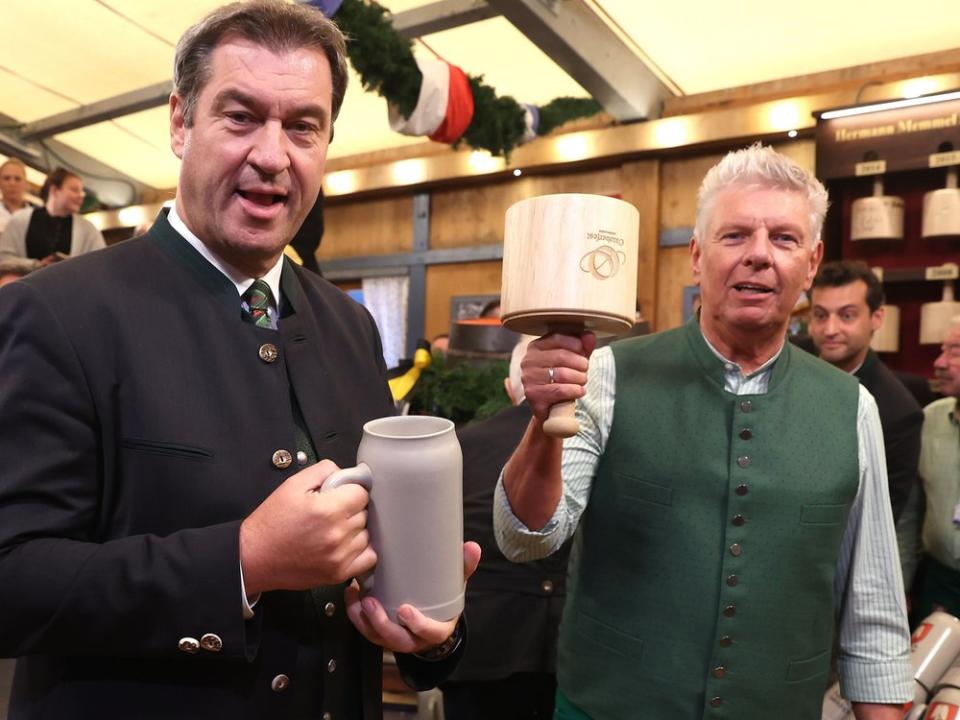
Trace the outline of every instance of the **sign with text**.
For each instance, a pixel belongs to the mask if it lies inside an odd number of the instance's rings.
[[[816,133],[816,159],[817,175],[822,179],[859,176],[883,172],[921,169],[960,163],[960,146],[960,99],[924,105],[876,112],[818,121]]]

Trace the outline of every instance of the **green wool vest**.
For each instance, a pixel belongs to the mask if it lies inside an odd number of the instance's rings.
[[[709,717],[743,720],[817,720],[827,681],[835,616],[834,576],[847,516],[858,489],[857,380],[787,343],[773,369],[767,394],[737,396],[724,390],[724,365],[706,345],[695,319],[682,328],[613,344],[617,391],[612,427],[574,543],[569,568],[570,581],[560,637],[558,718],[593,718],[597,720],[690,720]]]

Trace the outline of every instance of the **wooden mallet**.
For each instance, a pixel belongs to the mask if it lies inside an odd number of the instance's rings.
[[[631,204],[611,197],[585,194],[557,194],[534,197],[517,202],[506,211],[501,302],[501,320],[510,330],[538,336],[554,333],[577,335],[588,329],[601,334],[620,334],[630,329],[634,322],[636,305],[639,213]],[[580,429],[574,415],[575,403],[570,401],[554,405],[543,427],[547,434],[556,437],[570,437]]]

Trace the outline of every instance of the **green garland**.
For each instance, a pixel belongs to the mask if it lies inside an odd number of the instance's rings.
[[[449,363],[445,356],[434,354],[430,365],[424,369],[411,393],[411,413],[425,413],[449,419],[460,425],[484,419],[509,406],[510,402],[503,388],[503,378],[509,374],[509,362],[502,360],[493,360],[475,365],[467,361]]]
[[[411,41],[402,36],[394,29],[387,10],[372,0],[344,0],[334,18],[348,38],[348,56],[365,89],[375,91],[398,108],[403,117],[409,117],[417,103],[422,77],[413,55]],[[507,157],[520,142],[525,132],[524,108],[511,96],[498,96],[495,89],[484,83],[482,76],[469,76],[474,102],[474,114],[471,122],[460,141],[472,148],[486,150],[493,155]],[[561,97],[540,108],[539,135],[545,135],[569,120],[593,116],[603,109],[592,99]]]

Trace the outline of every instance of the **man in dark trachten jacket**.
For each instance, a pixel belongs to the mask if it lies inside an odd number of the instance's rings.
[[[0,491],[0,656],[19,656],[9,712],[11,720],[39,718],[381,718],[381,646],[393,650],[408,681],[423,688],[437,683],[463,651],[458,622],[433,622],[408,605],[395,625],[373,597],[361,598],[354,578],[377,562],[365,529],[367,492],[356,485],[316,493],[336,465],[353,465],[363,422],[392,412],[379,338],[370,315],[325,281],[288,263],[282,252],[318,195],[328,143],[347,81],[344,42],[336,27],[311,8],[274,0],[221,7],[185,34],[177,48],[171,110],[171,146],[182,162],[175,206],[142,237],[42,271],[0,290],[0,455],[5,459]],[[465,548],[467,574],[479,559],[476,546]]]
[[[923,414],[921,408],[903,383],[883,363],[870,347],[871,338],[884,322],[884,295],[881,283],[864,262],[847,260],[825,263],[819,270],[810,291],[812,310],[809,331],[820,357],[840,369],[853,374],[876,400],[883,431],[889,492],[894,519],[898,519],[916,482]]]

